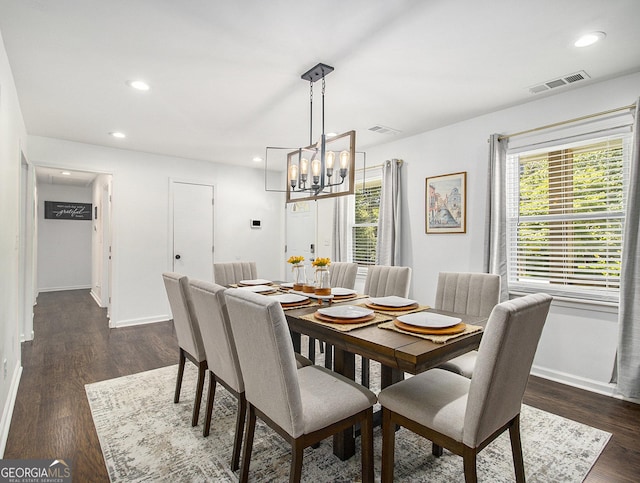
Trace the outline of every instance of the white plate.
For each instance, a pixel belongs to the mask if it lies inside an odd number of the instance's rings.
[[[351,289],[339,287],[335,287],[331,289],[331,293],[336,296],[345,296],[352,295],[356,294],[356,291]]]
[[[273,298],[277,300],[281,303],[289,304],[294,303],[302,302],[309,299],[308,297],[301,295],[290,293],[282,294],[273,296]]]
[[[461,322],[462,319],[435,313],[427,312],[418,312],[398,317],[397,319],[401,322],[418,327],[433,328],[444,328],[453,326]]]
[[[239,283],[243,285],[268,285],[272,283],[272,281],[264,279],[254,279],[250,280],[241,280]]]
[[[401,307],[409,306],[415,304],[417,301],[405,298],[396,296],[387,296],[385,297],[369,298],[370,302],[376,305],[396,308]]]
[[[293,285],[295,285],[291,282],[280,283],[280,287],[285,288],[293,288]]]
[[[373,310],[356,306],[350,305],[346,305],[344,306],[338,306],[318,309],[317,312],[323,315],[335,318],[353,319],[357,318],[364,317],[373,313]]]
[[[272,292],[276,290],[276,288],[272,286],[264,285],[255,285],[251,286],[237,287],[241,290],[245,290],[250,291],[256,293]]]

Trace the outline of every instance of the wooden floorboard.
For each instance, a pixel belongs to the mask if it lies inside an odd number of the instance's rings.
[[[35,340],[22,345],[23,371],[4,455],[4,459],[59,458],[72,461],[74,481],[109,481],[84,389],[86,384],[178,363],[178,345],[171,321],[126,328],[109,329],[105,309],[100,309],[86,290],[41,293],[35,308],[34,326]],[[615,399],[535,377],[531,377],[525,394],[524,403],[612,433],[613,437],[586,479],[588,483],[640,482],[640,405]]]

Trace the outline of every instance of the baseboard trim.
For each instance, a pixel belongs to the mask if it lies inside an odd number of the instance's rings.
[[[91,289],[90,294],[99,307],[104,308],[106,307],[102,304],[100,297],[95,293],[93,289]]]
[[[165,322],[172,319],[171,315],[163,314],[160,315],[149,317],[135,319],[131,319],[123,320],[111,323],[110,326],[112,328],[119,328],[139,325],[143,325],[152,323]]]
[[[4,457],[5,450],[13,412],[17,396],[18,389],[23,369],[21,364],[18,364],[14,372],[9,390],[8,398],[3,410],[2,417],[0,421],[0,459]]]
[[[566,373],[545,368],[533,365],[531,372],[532,375],[564,384],[581,389],[608,396],[616,398],[620,398],[620,396],[616,394],[615,385],[611,383],[603,383],[603,382],[577,376]]]
[[[39,288],[39,293],[44,292],[52,292],[61,291],[74,290],[87,289],[91,289],[91,285],[80,285],[82,286],[78,286],[56,287]]]

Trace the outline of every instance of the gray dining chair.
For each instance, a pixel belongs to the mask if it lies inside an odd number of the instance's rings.
[[[410,267],[394,266],[381,266],[377,265],[368,267],[364,288],[364,293],[371,297],[375,297],[396,296],[405,298],[409,295],[412,271]],[[368,359],[362,357],[361,374],[361,380],[363,385],[369,388],[370,382],[370,367]]]
[[[302,472],[303,450],[336,433],[347,430],[358,422],[361,426],[362,466],[362,481],[373,481],[373,452],[372,407],[376,400],[375,394],[352,381],[321,366],[311,365],[297,370],[288,325],[282,308],[278,302],[269,297],[237,289],[231,289],[226,292],[227,307],[245,386],[245,392],[248,405],[247,422],[240,475],[240,482],[248,481],[256,420],[257,416],[291,444],[292,450],[290,481],[295,482],[300,481]]]
[[[459,272],[439,272],[434,309],[476,316],[483,316],[488,317],[494,306],[500,302],[500,276],[495,274]],[[470,351],[440,365],[439,368],[460,374],[468,378],[472,378],[478,351]]]
[[[443,447],[462,457],[466,482],[476,482],[476,455],[504,431],[509,430],[517,482],[525,482],[525,476],[519,428],[519,418],[523,396],[540,336],[553,298],[546,294],[532,294],[521,298],[504,302],[494,307],[487,323],[479,348],[475,373],[472,379],[441,369],[433,369],[387,387],[380,392],[379,399],[383,411],[382,422],[383,443],[382,450],[382,482],[393,482],[394,453],[396,425],[403,426],[415,433],[432,441],[432,454],[437,457],[441,456]]]
[[[179,358],[178,373],[174,398],[174,403],[178,403],[180,394],[186,358],[192,361],[198,368],[198,379],[192,418],[192,426],[197,426],[207,366],[207,361],[201,334],[193,306],[188,284],[188,277],[177,273],[167,272],[162,275],[170,306],[179,347]]]
[[[251,280],[257,278],[257,269],[256,262],[248,262],[243,261],[239,262],[213,263],[214,273],[214,282],[219,285],[226,286],[236,284],[242,280]]]
[[[203,436],[208,436],[210,431],[216,386],[218,382],[227,389],[238,400],[235,435],[231,460],[231,468],[234,472],[239,468],[239,464],[246,409],[246,402],[244,385],[232,332],[226,307],[225,288],[220,285],[204,281],[190,280],[189,286],[198,323],[200,330],[207,359],[209,375],[209,386]]]

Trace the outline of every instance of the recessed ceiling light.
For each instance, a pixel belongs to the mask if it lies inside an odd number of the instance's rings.
[[[593,44],[605,38],[606,34],[603,32],[592,32],[581,36],[574,44],[574,46],[579,47],[585,47]]]
[[[124,133],[120,132],[110,132],[109,134],[114,137],[117,138],[124,138],[127,136]]]
[[[150,86],[145,82],[141,80],[129,80],[125,83],[131,87],[138,90],[145,91],[149,90]]]
[[[256,162],[262,162],[264,158],[257,156],[253,158],[253,161]]]
[[[72,174],[68,171],[61,171],[61,174],[66,176],[70,176]]]

